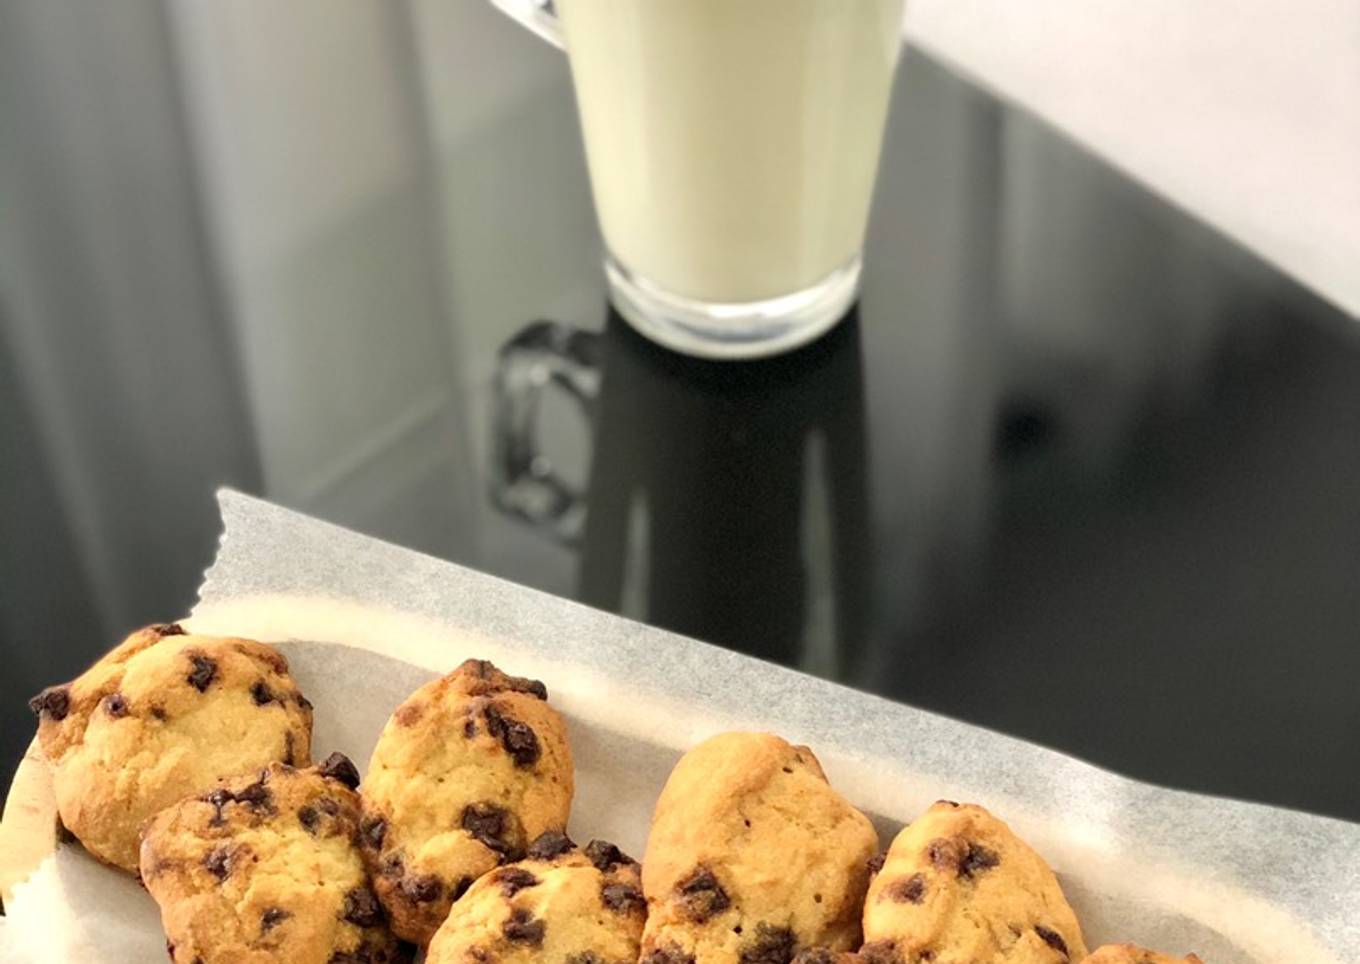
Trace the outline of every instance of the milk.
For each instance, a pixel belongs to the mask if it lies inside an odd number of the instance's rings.
[[[557,0],[575,84],[597,212],[610,253],[626,270],[673,294],[713,302],[750,302],[809,289],[856,258],[862,245],[900,39],[902,0]]]

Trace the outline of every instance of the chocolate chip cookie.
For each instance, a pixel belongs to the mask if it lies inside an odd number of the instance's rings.
[[[563,720],[549,704],[541,682],[508,676],[486,661],[468,660],[449,675],[421,687],[396,709],[376,743],[362,791],[363,819],[360,836],[376,889],[398,936],[424,945],[431,939],[454,902],[479,877],[497,867],[523,858],[528,842],[549,830],[565,830],[573,792],[573,768]]]
[[[911,964],[934,961],[986,961],[998,964],[1066,964],[1081,961],[1087,954],[1078,922],[1051,870],[1038,854],[1011,832],[1009,827],[979,806],[940,802],[899,833],[868,890],[863,921],[865,945],[860,953],[874,964]]]
[[[766,733],[726,733],[704,741],[685,754],[672,772],[656,806],[644,860],[643,883],[649,910],[642,951],[643,964],[787,964],[799,950],[818,946],[841,952],[857,946],[860,929],[859,914],[868,879],[867,862],[878,846],[871,822],[831,788],[813,752]]]
[[[1083,961],[1082,964],[1204,964],[1194,953],[1182,958],[1176,958],[1156,952],[1147,950],[1132,944],[1126,943],[1117,945],[1109,945],[1099,948]]]
[[[793,964],[861,964],[862,959],[857,953],[846,951],[833,951],[824,947],[815,947],[798,952],[793,959]]]
[[[252,640],[189,635],[178,624],[161,624],[137,630],[72,683],[46,689],[29,703],[39,717],[38,738],[54,773],[55,794],[62,823],[98,858],[133,873],[138,867],[138,834],[146,818],[187,796],[212,788],[218,780],[280,762],[301,765],[310,763],[311,706],[299,692],[283,656],[271,647]]]
[[[410,958],[387,928],[380,904],[368,885],[363,862],[355,842],[359,827],[358,774],[350,761],[335,753],[323,765],[302,770],[278,763],[160,812],[147,826],[140,852],[141,877],[160,907],[171,960],[183,964],[396,964]]]
[[[541,961],[580,964],[636,964],[646,911],[637,864],[611,844],[593,841],[580,851],[559,831],[549,831],[529,846],[527,859],[497,869],[477,880],[455,904],[427,950],[426,964],[460,964],[495,961],[499,964],[528,964]]]

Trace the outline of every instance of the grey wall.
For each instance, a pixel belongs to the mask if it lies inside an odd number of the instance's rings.
[[[183,613],[214,550],[218,530],[212,492],[221,483],[258,490],[260,473],[234,342],[200,221],[193,153],[182,122],[177,69],[161,2],[149,0],[93,4],[60,0],[0,0],[0,644],[6,669],[0,676],[0,779],[4,780],[33,729],[23,702],[38,687],[74,673],[134,625]]]

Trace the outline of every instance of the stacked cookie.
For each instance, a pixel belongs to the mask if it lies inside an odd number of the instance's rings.
[[[633,964],[637,961],[646,905],[639,883],[639,866],[611,844],[593,840],[581,851],[562,832],[548,831],[530,845],[525,859],[500,868],[478,879],[452,908],[428,947],[426,964],[458,964],[491,961],[514,964],[545,960],[583,964]]]
[[[549,705],[543,683],[509,676],[482,660],[468,660],[449,675],[421,687],[393,712],[373,751],[362,793],[363,819],[361,834],[364,853],[379,897],[400,937],[427,945],[457,899],[478,879],[496,867],[524,858],[529,842],[549,831],[565,832],[573,793],[573,766],[562,717]]]
[[[356,769],[337,753],[320,766],[300,769],[276,762],[257,774],[229,780],[210,792],[183,801],[154,816],[143,831],[140,862],[142,881],[160,906],[170,959],[187,962],[309,962],[391,964],[410,959],[386,926],[355,843],[359,822]]]
[[[273,648],[250,640],[189,635],[177,624],[161,624],[136,631],[71,684],[46,689],[29,703],[39,717],[38,739],[54,771],[54,787],[62,822],[95,857],[129,872],[137,872],[140,828],[156,812],[227,778],[279,763],[304,766],[309,763],[312,709],[291,678],[286,660]]]
[[[1125,943],[1088,953],[1078,921],[1052,871],[1038,854],[982,807],[941,801],[901,831],[883,856],[872,823],[831,787],[813,751],[765,733],[724,733],[692,747],[676,764],[656,804],[642,867],[609,843],[596,840],[579,849],[566,834],[575,780],[566,727],[541,682],[508,675],[484,660],[471,660],[417,690],[392,713],[375,746],[365,777],[339,753],[311,766],[312,710],[276,649],[251,640],[193,635],[172,623],[138,630],[71,684],[46,690],[33,700],[63,823],[95,857],[139,877],[160,906],[171,960],[191,964],[397,964],[419,944],[432,964],[904,964],[1175,964],[1175,960]]]
[[[187,964],[294,962],[301,964],[394,964],[410,957],[390,931],[371,888],[357,842],[360,823],[357,768],[339,753],[311,767],[312,708],[291,677],[286,659],[276,649],[256,641],[189,634],[179,624],[161,624],[136,631],[72,683],[43,691],[30,704],[39,717],[39,741],[52,768],[58,811],[64,826],[98,859],[139,877],[161,908],[170,960]]]

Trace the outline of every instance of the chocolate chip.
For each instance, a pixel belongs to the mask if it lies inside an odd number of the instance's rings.
[[[385,856],[380,863],[379,872],[382,876],[388,877],[401,876],[404,872],[404,861],[401,852],[394,852]]]
[[[306,831],[314,835],[320,818],[316,809],[308,804],[298,808],[297,815],[300,823]]]
[[[510,867],[496,872],[493,881],[499,884],[503,895],[507,897],[512,897],[521,890],[538,885],[541,881],[532,873],[522,868],[516,867]]]
[[[168,714],[164,706],[160,704],[152,704],[150,708],[151,715],[156,719],[160,721],[164,721],[168,719]]]
[[[632,865],[634,861],[613,844],[602,840],[592,840],[587,845],[584,852],[586,856],[600,872],[608,872],[619,864]]]
[[[299,692],[295,697],[297,705],[306,712],[311,712],[314,708],[312,703],[304,696]]]
[[[285,750],[283,762],[288,766],[292,766],[296,763],[294,737],[292,731],[285,731]]]
[[[493,803],[484,802],[467,805],[461,815],[461,826],[482,844],[498,854],[503,862],[513,856],[515,848],[505,838],[510,833],[510,829],[507,810]]]
[[[789,964],[793,956],[795,948],[795,939],[792,931],[789,927],[772,925],[761,921],[757,926],[757,932],[754,940],[741,950],[739,960],[740,964]]]
[[[470,887],[474,881],[472,877],[468,876],[463,876],[456,881],[452,889],[451,895],[451,899],[456,901],[464,895]]]
[[[869,858],[866,863],[870,876],[876,876],[882,869],[887,857],[887,851],[876,854]]]
[[[535,839],[527,849],[527,856],[533,859],[548,861],[553,859],[564,853],[574,850],[576,846],[564,832],[557,830],[548,830]]]
[[[267,771],[262,771],[255,783],[233,793],[236,802],[248,805],[257,812],[272,810],[273,804],[272,794],[266,783],[268,778]]]
[[[541,748],[534,730],[526,724],[505,715],[494,704],[486,706],[484,713],[488,732],[499,740],[505,750],[513,759],[517,767],[526,768],[537,762],[541,755]]]
[[[43,690],[29,701],[29,707],[31,711],[40,717],[44,714],[55,722],[60,722],[69,714],[70,700],[69,689],[64,686],[54,686]]]
[[[698,923],[703,923],[716,914],[726,910],[730,905],[730,899],[712,871],[703,866],[698,866],[676,885],[676,892],[679,898],[683,912],[692,920]]]
[[[360,821],[360,834],[363,844],[372,849],[377,850],[381,849],[385,835],[387,825],[385,820],[379,817],[372,817],[366,816]]]
[[[110,717],[116,719],[124,717],[128,714],[129,709],[125,697],[118,693],[114,693],[106,697],[104,701],[104,706],[107,713]]]
[[[252,684],[250,691],[254,703],[258,706],[262,706],[273,702],[275,698],[272,692],[264,681],[258,680]]]
[[[200,799],[212,805],[215,811],[214,815],[210,820],[210,825],[220,825],[225,822],[224,807],[234,801],[235,797],[230,791],[224,788],[220,788],[211,792]]]
[[[443,883],[436,875],[422,875],[403,878],[400,887],[402,893],[410,900],[416,903],[429,903],[437,900],[443,895]]]
[[[601,900],[607,908],[620,913],[629,913],[635,910],[643,910],[646,906],[645,898],[640,890],[631,884],[613,882],[604,884],[601,889]]]
[[[889,940],[871,942],[864,944],[858,953],[859,959],[864,964],[902,964],[902,956],[898,953],[895,943]],[[924,951],[918,955],[924,960],[924,955],[930,952]]]
[[[186,631],[178,622],[167,624],[157,624],[152,627],[153,631],[162,637],[169,636],[186,635]]]
[[[319,797],[314,801],[314,805],[322,812],[330,816],[337,816],[340,810],[340,806],[337,801],[329,797]]]
[[[283,921],[292,916],[290,912],[278,907],[269,907],[261,914],[261,929],[262,933],[267,932]]]
[[[667,945],[644,953],[638,964],[695,964],[694,956],[685,952],[675,945]]]
[[[463,726],[463,734],[466,739],[471,739],[475,737],[477,732],[475,721],[473,717],[470,715],[464,719]]]
[[[516,943],[524,943],[533,946],[541,946],[546,928],[545,922],[540,919],[534,919],[528,911],[521,908],[515,908],[508,919],[502,924],[502,933],[507,940]]]
[[[541,681],[511,676],[502,672],[490,662],[485,660],[469,659],[459,666],[455,673],[472,676],[483,684],[470,688],[474,695],[481,695],[509,690],[510,691],[527,693],[541,700],[547,700],[547,689]]]
[[[288,664],[285,658],[279,653],[271,649],[267,649],[263,651],[249,650],[243,646],[238,646],[237,651],[245,655],[257,658],[265,662],[275,673],[283,675],[288,673]]]
[[[319,772],[322,777],[336,780],[353,790],[359,786],[360,776],[353,762],[343,754],[334,751],[319,765]]]
[[[200,653],[190,653],[190,658],[193,668],[186,678],[187,682],[196,688],[201,693],[205,691],[215,678],[217,673],[217,664],[215,660]]]
[[[205,869],[220,881],[224,880],[230,873],[233,854],[228,846],[221,846],[212,851],[204,857],[203,862]]]
[[[171,961],[174,962],[175,945],[168,938],[165,943],[165,947],[168,955]]]
[[[1000,858],[995,852],[980,845],[969,843],[967,847],[964,857],[959,866],[959,876],[966,879],[971,879],[977,874],[995,867],[999,864]]]
[[[1062,936],[1058,933],[1042,925],[1035,925],[1034,929],[1037,935],[1049,946],[1056,951],[1063,955],[1065,961],[1069,954],[1068,946]]]
[[[883,897],[896,902],[902,903],[921,904],[926,891],[926,880],[923,874],[918,873],[909,877],[901,878],[888,884],[881,893]]]
[[[238,791],[234,791],[234,795],[237,801],[253,805],[262,805],[270,800],[270,792],[266,785],[267,777],[266,773],[261,773],[257,780]]]
[[[516,684],[515,689],[532,695],[541,700],[545,701],[549,698],[545,684],[538,680],[514,678]]]
[[[966,853],[966,846],[964,842],[956,838],[936,838],[927,846],[927,856],[935,868],[943,872],[958,872]]]
[[[265,786],[268,776],[267,772],[262,770],[256,782],[238,791],[232,791],[226,788],[220,788],[198,798],[214,806],[215,813],[210,821],[211,825],[220,825],[225,822],[224,808],[232,802],[248,805],[257,813],[273,811],[273,799],[271,791]]]
[[[375,894],[366,887],[357,887],[345,893],[343,919],[360,927],[376,927],[383,921],[382,909]]]

